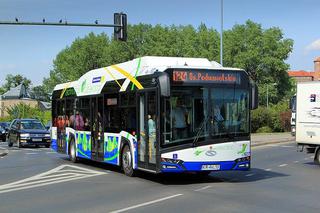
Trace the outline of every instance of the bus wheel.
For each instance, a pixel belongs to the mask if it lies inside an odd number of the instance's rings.
[[[122,164],[122,168],[125,174],[126,175],[131,177],[134,176],[134,173],[132,161],[132,157],[130,149],[128,145],[125,145],[123,149],[122,150],[121,160]]]
[[[320,165],[320,147],[316,150],[315,155],[314,162],[319,165]]]
[[[69,153],[70,162],[71,161],[74,163],[78,162],[78,158],[76,156],[76,149],[74,140],[73,137],[70,141],[69,150],[70,150]]]

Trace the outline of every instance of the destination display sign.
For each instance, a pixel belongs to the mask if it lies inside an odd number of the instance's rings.
[[[177,70],[173,71],[173,82],[190,83],[213,83],[234,84],[240,84],[241,82],[241,77],[240,73],[233,72],[227,71],[205,70],[185,70],[187,71],[181,70]]]

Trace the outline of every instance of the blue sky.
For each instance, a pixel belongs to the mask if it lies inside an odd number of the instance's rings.
[[[44,18],[51,22],[56,22],[60,19],[65,19],[71,22],[79,22],[92,23],[97,19],[100,23],[113,24],[113,12],[127,12],[129,24],[141,23],[169,25],[185,25],[190,24],[196,27],[201,23],[205,23],[208,27],[212,27],[220,31],[220,0],[160,0],[156,1],[146,0],[59,0],[0,0],[0,21],[14,21],[15,16],[24,21],[40,21]],[[256,0],[224,0],[224,28],[229,29],[236,24],[243,24],[248,19],[261,24],[264,29],[276,26],[283,30],[285,38],[290,38],[294,40],[294,48],[287,62],[292,70],[303,70],[312,71],[314,58],[320,55],[320,34],[319,25],[320,15],[319,11],[320,7],[319,0],[270,0],[266,1]],[[57,54],[77,37],[83,37],[91,31],[98,33],[105,32],[110,35],[112,28],[103,29],[99,28],[53,27],[19,26],[10,26],[0,25],[0,85],[3,85],[6,74],[21,74],[32,80],[35,85],[41,84],[43,78],[48,76],[54,59]]]

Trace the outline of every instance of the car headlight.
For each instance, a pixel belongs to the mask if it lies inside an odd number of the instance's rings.
[[[50,137],[50,134],[46,134],[43,136],[47,137]]]
[[[30,134],[28,133],[24,133],[20,134],[20,137],[30,137]]]

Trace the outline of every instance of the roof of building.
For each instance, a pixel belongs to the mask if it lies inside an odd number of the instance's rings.
[[[300,71],[288,71],[288,75],[291,77],[314,77],[315,72],[314,74],[314,72],[304,71],[302,70],[298,70]]]
[[[15,99],[30,98],[30,96],[26,88],[23,84],[21,84],[17,86],[13,88],[12,88],[6,92],[2,95],[1,99]]]

